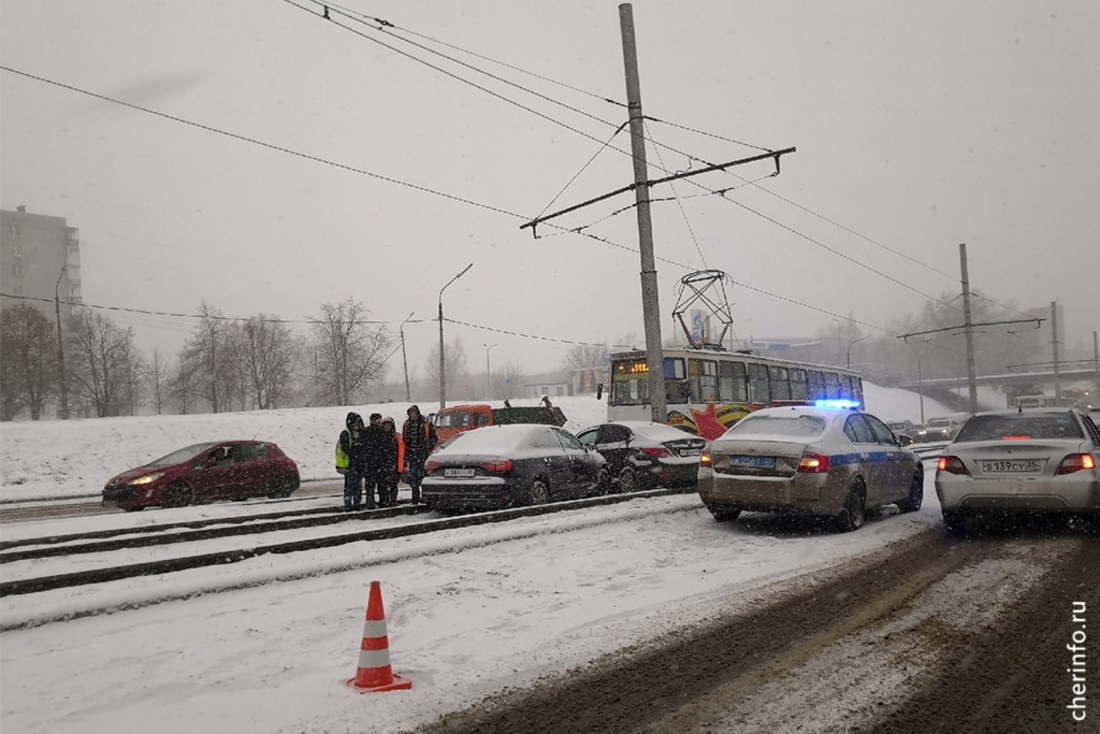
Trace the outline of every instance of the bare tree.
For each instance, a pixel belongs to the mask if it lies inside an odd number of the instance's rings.
[[[470,396],[469,373],[465,348],[460,338],[456,337],[446,344],[445,357],[445,374],[447,386],[447,392],[449,396],[463,399]],[[434,345],[429,354],[425,367],[424,384],[426,393],[438,395],[439,381],[439,347]]]
[[[154,409],[157,415],[161,415],[169,394],[169,365],[166,359],[161,353],[158,347],[154,347],[147,363],[144,375],[145,384]]]
[[[197,370],[195,357],[185,348],[180,350],[175,367],[168,373],[167,390],[167,395],[176,405],[179,412],[185,415],[190,412],[194,400],[198,393],[196,374]]]
[[[0,375],[0,404],[0,418],[11,421],[24,406],[28,409],[32,420],[39,420],[46,402],[58,387],[58,369],[55,333],[49,321],[40,311],[29,305],[23,304],[0,311],[0,359],[4,363]]]
[[[303,351],[301,343],[286,324],[261,314],[249,319],[242,327],[238,346],[239,354],[238,364],[242,367],[246,389],[254,407],[261,410],[275,408],[289,399],[292,389],[297,365]]]
[[[512,362],[497,369],[492,375],[491,382],[493,393],[490,397],[510,400],[521,394],[524,380],[527,375],[519,363]]]
[[[93,407],[98,417],[118,415],[127,407],[127,386],[140,369],[140,355],[134,344],[133,330],[129,328],[123,330],[107,316],[99,313],[80,313],[74,316],[70,345],[73,378]]]
[[[181,357],[190,363],[190,371],[197,394],[208,402],[212,412],[218,413],[231,408],[233,398],[239,389],[239,374],[234,365],[234,339],[237,325],[223,316],[221,309],[210,305],[203,301],[199,308],[200,321],[191,337],[185,344]]]
[[[569,348],[563,360],[563,368],[570,370],[578,370],[598,368],[602,368],[604,359],[609,355],[609,346],[605,343],[598,345],[577,344]]]
[[[312,321],[314,333],[314,382],[318,403],[324,405],[350,405],[373,384],[383,379],[391,340],[381,325],[374,327],[368,323],[369,312],[363,304],[350,297],[338,304],[326,303],[322,306],[322,318]]]

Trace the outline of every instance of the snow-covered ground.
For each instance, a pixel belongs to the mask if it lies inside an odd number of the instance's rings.
[[[275,442],[298,463],[303,480],[338,479],[333,467],[334,446],[349,409],[366,416],[375,411],[395,418],[400,425],[409,403],[382,404],[331,408],[309,408],[235,413],[2,423],[0,429],[0,500],[29,500],[99,493],[110,477],[191,444],[220,439],[259,438]],[[920,420],[919,395],[906,391],[880,388],[865,383],[867,409],[885,420]],[[576,431],[606,420],[607,406],[593,396],[555,398],[567,418],[566,429]],[[924,400],[926,417],[953,412],[949,408],[928,399]],[[438,403],[420,403],[425,414],[437,409]],[[513,405],[536,405],[536,400],[515,400]]]
[[[374,543],[354,543],[326,550],[259,557],[235,564],[0,599],[0,730],[7,732],[337,732],[393,732],[405,730],[508,687],[520,686],[723,611],[758,603],[764,585],[869,553],[940,523],[929,471],[924,509],[908,516],[885,510],[856,533],[836,534],[816,520],[789,522],[767,515],[750,513],[734,524],[715,523],[694,494],[636,499],[622,504]],[[5,483],[13,436],[21,431],[42,437],[78,424],[83,430],[52,437],[54,452],[70,438],[89,471],[105,474],[201,437],[214,427],[219,435],[251,435],[244,427],[270,423],[273,439],[295,454],[307,475],[327,476],[330,445],[345,410],[268,413],[4,426]],[[369,581],[382,581],[394,669],[415,683],[411,691],[360,696],[343,684],[354,675]],[[919,418],[917,395],[868,388],[869,409],[890,420]],[[567,416],[582,424],[601,421],[604,407],[589,397],[561,401]],[[33,455],[18,470],[41,489],[52,483],[56,494],[73,491],[73,476],[59,480],[33,467]],[[80,521],[81,530],[144,523],[151,514],[91,516]],[[315,432],[315,458],[293,451]],[[187,544],[195,554],[217,549],[217,540]],[[60,524],[36,522],[36,531]]]

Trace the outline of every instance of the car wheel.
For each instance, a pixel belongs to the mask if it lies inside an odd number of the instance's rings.
[[[611,482],[609,473],[607,469],[601,469],[599,472],[596,490],[596,496],[608,496],[611,492]]]
[[[639,489],[637,473],[630,467],[626,467],[620,472],[619,479],[619,488],[621,493],[629,493],[637,491]]]
[[[272,499],[289,497],[295,488],[292,480],[288,477],[281,477],[272,481],[267,497]]]
[[[527,491],[525,505],[531,506],[546,504],[549,500],[549,493],[547,484],[542,479],[534,479]]]
[[[906,499],[897,503],[900,513],[906,513],[913,512],[921,508],[923,501],[923,486],[924,482],[923,471],[917,471],[914,475],[908,495]]]
[[[164,491],[161,500],[161,506],[166,508],[183,507],[192,503],[194,499],[192,489],[185,483],[180,482],[168,486]]]
[[[942,510],[942,517],[945,530],[950,535],[960,536],[966,534],[966,516],[959,512],[954,510]]]
[[[727,522],[736,520],[741,513],[740,509],[723,505],[709,504],[705,505],[715,519],[720,522]]]
[[[866,498],[864,485],[861,480],[856,480],[852,484],[848,492],[843,509],[835,520],[837,528],[841,532],[851,532],[857,530],[863,526],[866,510]]]

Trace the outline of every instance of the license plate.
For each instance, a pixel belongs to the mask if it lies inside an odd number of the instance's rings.
[[[683,457],[695,456],[699,456],[701,453],[701,449],[679,449],[679,455]]]
[[[983,473],[1039,473],[1041,470],[1041,461],[1036,459],[1029,460],[1008,460],[980,461],[981,467]]]
[[[444,477],[471,477],[475,476],[475,470],[471,468],[448,468],[444,470]]]
[[[768,468],[775,468],[775,457],[769,457],[750,456],[740,455],[735,455],[730,457],[730,466],[737,467]]]

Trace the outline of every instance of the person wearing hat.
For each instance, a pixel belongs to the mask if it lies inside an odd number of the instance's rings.
[[[387,478],[385,500],[379,503],[383,506],[397,506],[398,487],[401,475],[404,470],[404,441],[401,433],[396,432],[395,422],[392,417],[386,416],[382,421],[381,426],[392,439],[391,454],[392,461],[390,470]]]
[[[405,464],[407,480],[412,490],[412,503],[419,504],[421,496],[421,481],[424,475],[424,463],[436,445],[438,440],[433,424],[423,417],[417,405],[411,405],[407,411],[408,418],[403,425],[402,433],[405,453]]]
[[[364,424],[361,415],[350,411],[345,418],[346,430],[342,431],[339,437],[336,450],[336,471],[344,475],[344,506],[346,511],[361,510],[364,473],[366,469],[366,460],[365,445],[363,441]]]
[[[373,412],[369,419],[369,425],[362,431],[365,457],[365,501],[367,509],[374,509],[379,504],[386,505],[390,467],[395,460],[391,458],[392,439],[382,426],[382,414]]]

